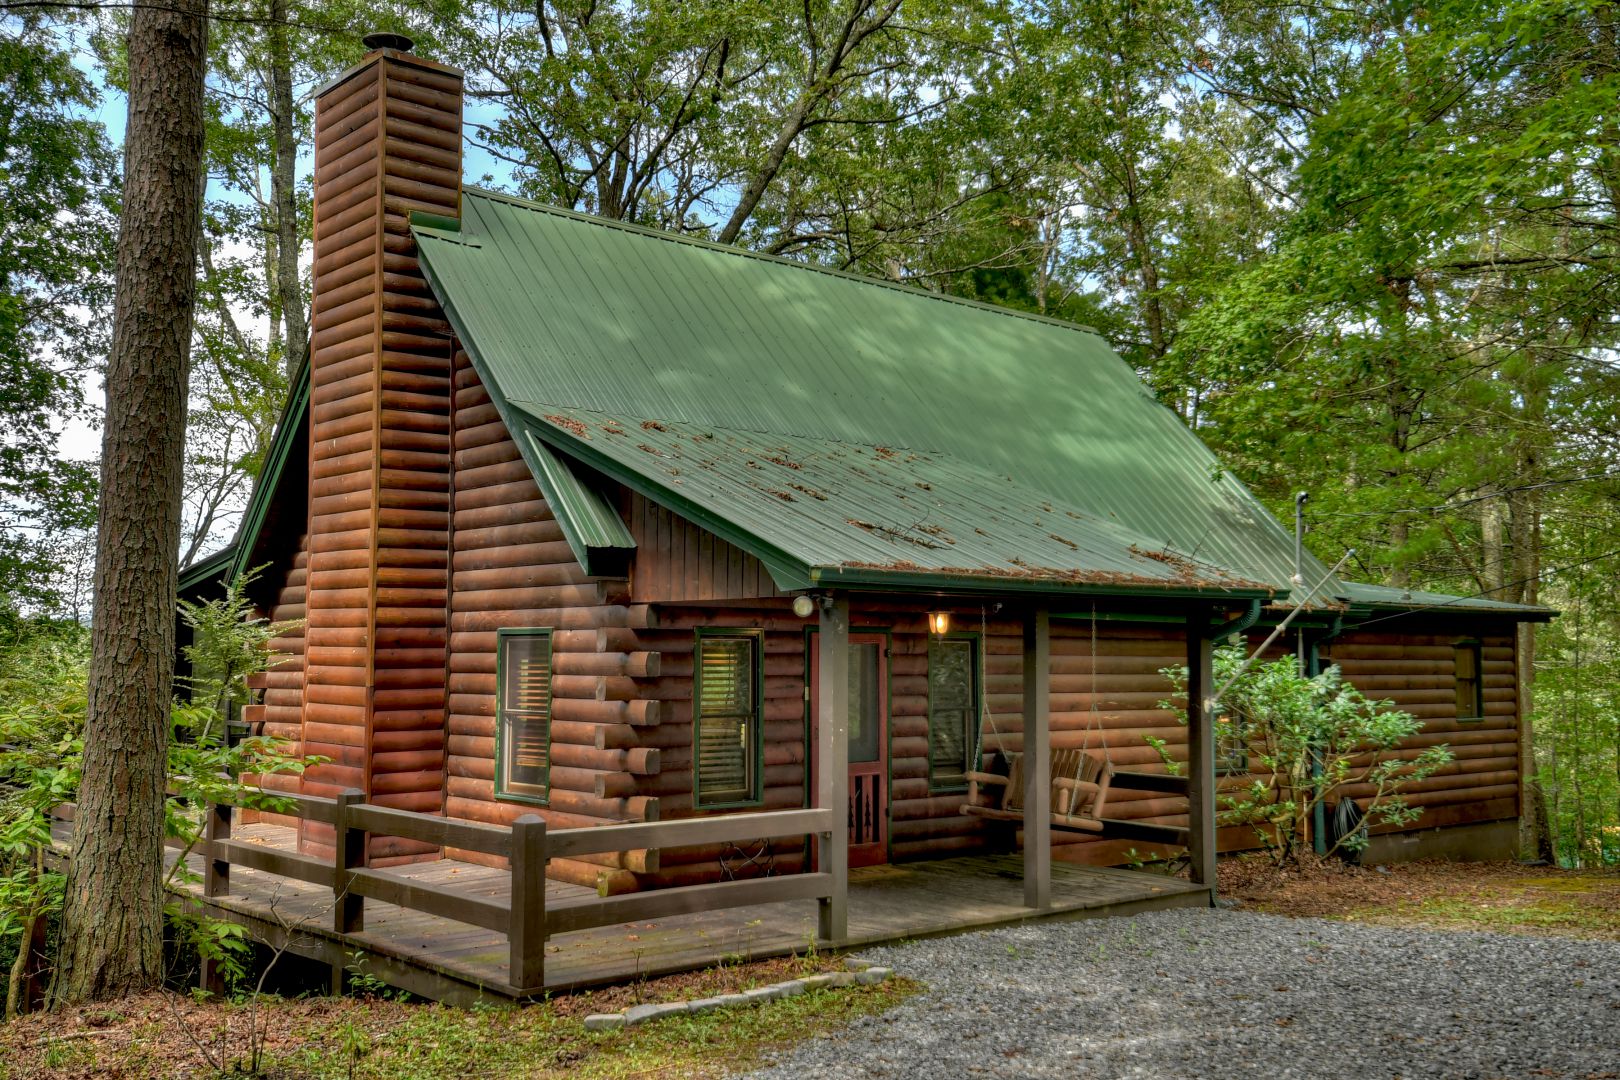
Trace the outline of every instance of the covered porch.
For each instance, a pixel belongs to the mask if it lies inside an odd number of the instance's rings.
[[[1246,617],[1231,618],[1235,602],[1222,603],[1195,589],[1184,596],[1156,596],[1142,604],[1159,622],[1182,626],[1187,674],[1187,761],[1183,775],[1117,771],[1104,764],[1117,786],[1186,797],[1186,825],[1168,825],[1106,819],[1081,823],[1057,807],[1055,792],[1079,777],[1053,777],[1052,620],[1087,618],[1074,610],[1074,596],[1048,597],[1032,589],[1010,588],[994,597],[996,608],[1018,616],[1022,630],[1020,759],[1009,782],[1022,788],[1006,803],[1019,809],[990,814],[1021,834],[1021,856],[1017,856],[1023,908],[1033,915],[1050,910],[1056,901],[1054,869],[1052,846],[1054,830],[1082,828],[1097,836],[1187,848],[1190,881],[1212,897],[1215,880],[1215,731],[1211,711],[1213,642],[1246,622]],[[848,593],[828,592],[816,596],[820,661],[814,668],[810,697],[814,714],[814,806],[832,818],[833,826],[817,834],[817,865],[831,874],[830,893],[822,902],[818,933],[825,942],[845,939],[849,925],[843,899],[850,871],[850,675],[851,605]],[[1259,602],[1245,598],[1251,616],[1259,613]],[[1094,635],[1097,615],[1094,603],[1089,616]]]

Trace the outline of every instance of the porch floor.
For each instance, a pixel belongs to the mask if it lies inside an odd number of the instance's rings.
[[[848,894],[848,938],[839,949],[947,934],[1039,919],[1086,918],[1211,903],[1210,888],[1157,874],[1053,862],[1051,910],[1035,913],[1022,905],[1022,858],[1015,854],[959,857],[851,870]],[[322,962],[347,965],[407,991],[438,1000],[467,1003],[482,997],[505,998],[508,951],[505,935],[373,900],[366,903],[364,931],[345,935],[332,931],[331,889],[236,866],[231,869],[231,896],[203,899],[200,885],[190,887],[196,903],[245,926],[258,940]],[[702,968],[731,957],[758,959],[801,951],[815,938],[818,903],[808,900],[696,913],[556,935],[547,942],[545,984],[548,990],[566,990]],[[407,879],[464,890],[471,897],[507,897],[511,877],[504,871],[448,860],[396,866],[387,872]],[[238,825],[234,838],[285,850],[295,846],[295,831],[275,824]],[[595,895],[581,886],[552,881],[547,886],[548,906]],[[194,869],[201,873],[201,858],[193,855]]]

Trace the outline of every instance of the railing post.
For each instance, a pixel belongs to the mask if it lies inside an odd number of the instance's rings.
[[[223,851],[223,841],[229,840],[232,834],[233,808],[230,804],[214,803],[205,805],[205,812],[203,838],[205,842],[205,873],[203,887],[204,896],[210,898],[230,895],[230,864]]]
[[[352,871],[364,866],[366,835],[364,831],[353,827],[350,822],[349,808],[364,801],[364,794],[354,789],[345,789],[337,794],[335,801],[333,890],[334,894],[333,922],[334,930],[343,934],[354,933],[364,928],[364,898],[350,891]]]
[[[512,834],[510,919],[509,926],[509,980],[514,989],[538,991],[544,984],[544,958],[546,942],[546,822],[536,815],[527,814],[514,821]]]
[[[1023,627],[1023,662],[1022,667],[1024,771],[1023,814],[1024,843],[1023,862],[1025,906],[1037,910],[1049,908],[1051,901],[1050,795],[1050,643],[1049,612],[1042,608],[1025,613]]]

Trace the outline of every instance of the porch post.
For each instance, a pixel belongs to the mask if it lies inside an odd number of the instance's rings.
[[[817,744],[816,749],[817,807],[832,811],[831,830],[818,836],[819,870],[832,875],[832,896],[820,900],[819,935],[823,942],[834,943],[847,939],[848,835],[848,760],[849,600],[839,593],[823,601],[820,618],[819,657],[819,683],[817,687]]]
[[[1188,769],[1189,835],[1188,841],[1191,877],[1194,882],[1213,886],[1216,879],[1214,740],[1215,719],[1211,714],[1211,698],[1214,692],[1212,666],[1212,640],[1209,635],[1209,616],[1207,611],[1197,607],[1189,613],[1186,624],[1189,758]]]
[[[1024,619],[1022,686],[1023,694],[1024,806],[1024,899],[1026,908],[1044,909],[1051,905],[1050,799],[1050,652],[1049,611],[1041,608],[1027,612]]]

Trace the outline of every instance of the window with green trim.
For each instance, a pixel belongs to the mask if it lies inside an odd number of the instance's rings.
[[[931,639],[929,649],[928,686],[930,778],[931,787],[938,789],[964,788],[966,784],[965,773],[977,767],[974,758],[980,721],[978,683],[978,639],[965,637]]]
[[[1481,653],[1481,643],[1474,641],[1465,641],[1455,644],[1454,659],[1456,718],[1460,720],[1471,720],[1482,719],[1484,711]]]
[[[697,673],[695,731],[695,794],[697,806],[708,807],[744,804],[760,801],[759,778],[761,748],[760,635],[756,632],[738,631],[700,632],[697,642],[698,668]]]
[[[549,760],[552,689],[551,631],[547,628],[499,629],[497,636],[497,702],[496,795],[500,798],[544,803],[549,793]]]

